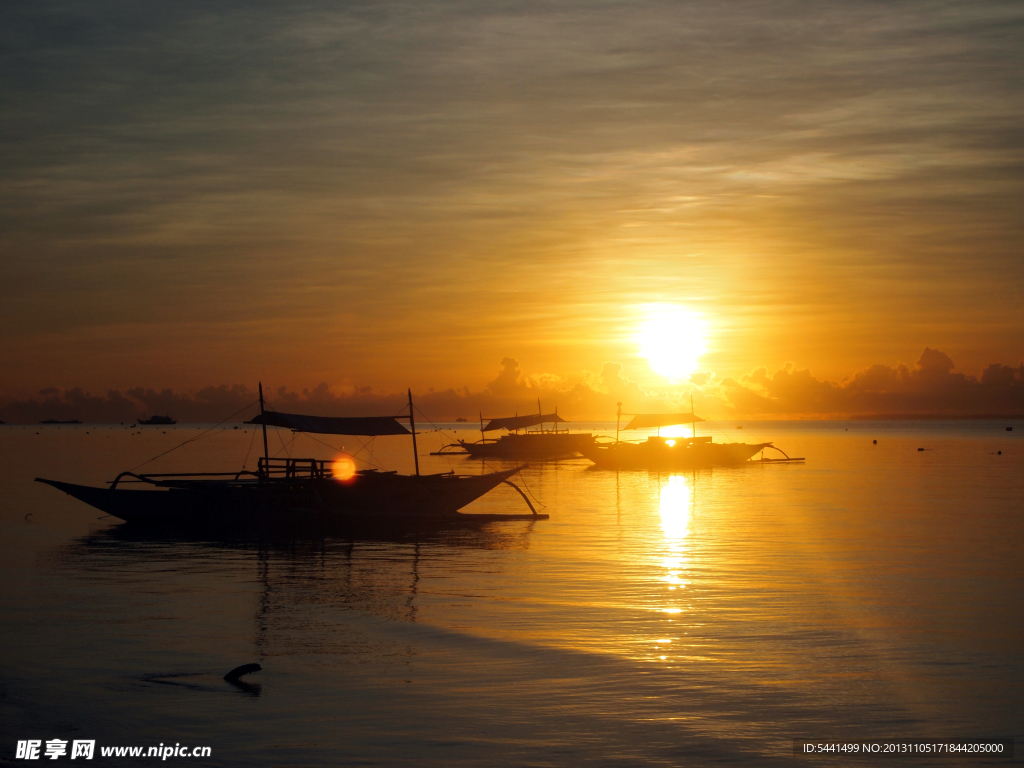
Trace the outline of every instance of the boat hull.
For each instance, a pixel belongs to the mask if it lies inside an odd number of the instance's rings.
[[[300,519],[324,518],[369,521],[467,519],[546,518],[546,515],[463,515],[457,511],[519,472],[518,468],[476,476],[437,475],[411,476],[380,472],[359,473],[347,484],[332,478],[312,478],[244,483],[213,481],[184,483],[179,486],[149,490],[94,487],[36,478],[120,520],[138,523],[232,523],[269,518]]]
[[[573,457],[583,452],[584,447],[593,443],[593,436],[589,433],[544,433],[508,434],[494,441],[478,442],[458,441],[460,446],[474,458],[494,458],[518,460],[541,460]]]
[[[615,443],[608,445],[593,444],[583,449],[583,454],[599,468],[614,469],[638,469],[672,471],[718,466],[733,466],[745,463],[771,443],[750,444],[740,443],[718,443],[706,442],[669,444],[663,440],[653,440],[643,443]]]

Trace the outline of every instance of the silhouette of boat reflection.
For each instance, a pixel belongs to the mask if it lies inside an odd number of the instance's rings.
[[[242,551],[275,550],[292,553],[305,549],[311,551],[341,543],[363,542],[383,544],[434,544],[471,549],[524,549],[534,522],[527,519],[514,526],[505,525],[495,518],[502,516],[463,515],[455,518],[421,518],[398,526],[388,519],[333,518],[329,517],[309,518],[270,516],[241,527],[229,519],[196,522],[186,519],[159,526],[144,522],[124,522],[77,539],[75,544],[98,551],[148,553],[154,546],[168,548],[179,546],[202,549]]]
[[[523,551],[528,549],[534,523],[465,525],[448,522],[398,528],[297,528],[251,531],[242,537],[232,530],[220,535],[209,528],[153,526],[123,523],[78,538],[59,547],[52,555],[58,567],[105,583],[113,581],[133,595],[133,584],[145,584],[146,594],[163,593],[174,599],[188,591],[196,573],[221,585],[221,594],[235,595],[255,585],[255,658],[315,648],[316,652],[365,653],[369,642],[352,623],[340,623],[340,613],[317,610],[303,613],[301,632],[293,632],[296,606],[335,607],[378,618],[416,622],[422,571],[447,578],[451,573],[479,567],[490,572],[504,560],[481,560],[474,551]],[[120,606],[120,620],[129,620],[134,609],[142,618],[152,611],[148,597],[136,607],[130,598]],[[171,674],[164,671],[150,675],[165,682]]]
[[[408,415],[373,417],[319,417],[265,410],[260,384],[260,414],[248,423],[262,425],[264,450],[256,472],[149,473],[123,472],[103,488],[35,478],[123,521],[194,525],[266,525],[273,518],[292,520],[346,519],[352,523],[389,521],[393,524],[429,520],[545,519],[549,516],[537,513],[529,499],[509,478],[521,471],[522,466],[481,475],[420,474],[412,396],[409,392]],[[416,475],[405,475],[374,469],[357,470],[351,458],[342,463],[306,458],[271,458],[268,453],[266,427],[270,425],[308,433],[347,435],[411,435]],[[531,515],[464,515],[458,511],[501,484],[509,485],[519,493],[531,510]],[[147,485],[147,490],[126,489],[118,486],[129,483]],[[399,423],[397,418],[408,418],[410,429]]]

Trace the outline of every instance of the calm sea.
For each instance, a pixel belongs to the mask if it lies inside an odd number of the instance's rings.
[[[0,764],[14,763],[18,739],[94,739],[99,746],[209,745],[211,758],[167,760],[205,765],[537,765],[864,764],[840,757],[795,760],[792,739],[854,741],[905,738],[990,740],[1024,735],[1024,422],[918,422],[708,423],[700,431],[739,442],[769,440],[807,463],[746,466],[681,474],[594,471],[585,459],[533,465],[518,480],[550,513],[549,521],[506,522],[422,533],[219,539],[136,531],[40,483],[35,476],[99,484],[202,431],[198,427],[0,426],[0,578]],[[149,471],[252,468],[261,440],[249,429],[218,429],[145,467]],[[271,453],[329,458],[342,445],[352,453],[368,440],[296,438],[271,433]],[[407,438],[377,438],[363,453],[387,468],[412,470]],[[420,436],[423,471],[482,472],[478,460],[426,456],[444,437],[437,431]],[[465,511],[525,512],[521,497],[504,486]],[[243,690],[221,680],[226,671],[249,661],[263,665]]]

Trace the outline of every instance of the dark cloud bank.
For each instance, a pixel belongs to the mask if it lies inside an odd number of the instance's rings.
[[[696,410],[710,417],[815,418],[915,417],[956,418],[994,416],[1024,417],[1024,362],[1013,367],[993,362],[978,377],[955,371],[953,360],[942,351],[926,348],[914,366],[874,364],[840,383],[816,379],[810,371],[788,364],[771,374],[762,367],[738,379],[718,379],[707,371],[690,377]],[[622,375],[621,364],[606,362],[600,374],[572,384],[553,377],[524,375],[516,359],[504,358],[500,373],[480,391],[450,389],[416,394],[417,407],[432,420],[533,412],[539,397],[546,411],[555,406],[569,419],[608,419],[614,415],[617,401],[628,410],[668,410],[688,405],[689,393],[670,395],[646,391]],[[95,423],[131,422],[144,414],[170,414],[182,422],[217,422],[227,418],[239,422],[255,413],[256,391],[242,385],[219,385],[188,393],[138,388],[96,396],[77,388],[62,391],[52,388],[40,391],[37,397],[0,401],[0,418],[10,423],[33,423],[48,418],[80,420]],[[276,410],[295,410],[321,415],[357,415],[399,413],[405,406],[405,393],[377,393],[367,386],[336,394],[324,382],[314,389],[295,392],[282,388],[268,394],[268,400]]]

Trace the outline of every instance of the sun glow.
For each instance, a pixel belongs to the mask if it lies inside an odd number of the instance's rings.
[[[647,359],[652,370],[670,380],[677,381],[684,379],[699,368],[699,358],[707,352],[706,337],[706,324],[701,315],[674,305],[654,304],[644,307],[645,318],[638,331],[637,338],[641,355]]]
[[[331,471],[333,478],[343,483],[348,483],[352,481],[356,474],[356,465],[354,459],[349,455],[342,453],[337,456],[333,461],[331,465]]]

